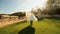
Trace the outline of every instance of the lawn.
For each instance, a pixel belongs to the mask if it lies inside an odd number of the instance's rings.
[[[0,28],[0,34],[29,34],[27,33],[32,34],[60,34],[60,19],[54,19],[50,18],[52,19],[45,18],[39,21],[34,21],[32,27],[29,26],[32,26],[28,23],[30,22],[25,21],[16,23],[17,24],[13,24]]]

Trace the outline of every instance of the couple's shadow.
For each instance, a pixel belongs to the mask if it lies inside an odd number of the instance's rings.
[[[33,25],[29,25],[29,26],[25,28],[18,32],[18,34],[35,34],[35,28],[31,26]]]

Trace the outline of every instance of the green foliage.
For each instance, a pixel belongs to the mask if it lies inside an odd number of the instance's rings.
[[[47,3],[45,11],[46,9],[49,15],[55,15],[57,15],[55,14],[60,15],[60,0],[48,0]]]
[[[10,15],[21,17],[25,16],[25,12],[17,12]]]

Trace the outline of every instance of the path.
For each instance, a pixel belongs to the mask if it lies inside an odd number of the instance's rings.
[[[24,19],[20,19],[15,21],[14,20],[10,21],[6,21],[1,23],[0,21],[0,27],[1,27],[11,24],[20,22],[26,20],[25,17]]]

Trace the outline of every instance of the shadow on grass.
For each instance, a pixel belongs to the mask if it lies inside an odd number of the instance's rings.
[[[49,17],[51,18],[47,17],[47,19],[51,19],[60,20],[60,18],[58,17]]]
[[[35,28],[30,25],[29,26],[25,28],[18,32],[18,34],[35,34]]]

